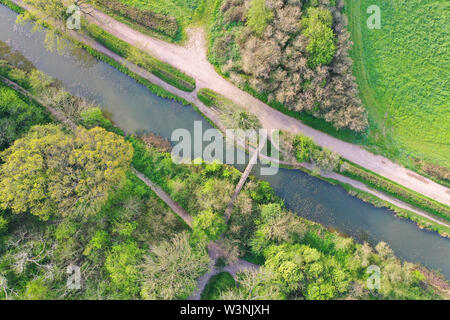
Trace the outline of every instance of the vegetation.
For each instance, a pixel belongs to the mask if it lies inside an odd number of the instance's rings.
[[[151,249],[151,253],[144,266],[144,271],[146,275],[141,294],[144,299],[156,299],[160,300],[183,299],[187,299],[192,292],[197,288],[197,279],[209,269],[209,258],[201,244],[198,244],[192,247],[189,243],[189,236],[185,234],[174,236],[172,241],[162,243],[158,246]]]
[[[302,34],[310,40],[306,49],[309,54],[308,62],[310,67],[313,69],[320,65],[326,65],[331,63],[336,53],[335,36],[332,28],[333,24],[333,17],[330,10],[312,7],[307,10],[306,15],[301,21]]]
[[[18,140],[8,149],[1,154],[3,163],[0,169],[0,192],[4,195],[0,201],[0,207],[4,209],[11,209],[13,213],[24,213],[29,212],[45,220],[58,213],[64,216],[77,215],[88,215],[97,212],[107,198],[109,188],[122,182],[132,156],[131,146],[127,145],[122,138],[99,128],[87,130],[81,128],[74,136],[66,134],[57,125],[34,126],[26,136]]]
[[[33,215],[8,215],[10,226],[0,265],[0,273],[5,280],[0,294],[18,298],[22,297],[39,299],[58,298],[104,298],[121,299],[140,298],[153,299],[157,298],[174,299],[186,298],[195,288],[195,279],[207,270],[208,260],[203,242],[181,233],[183,226],[154,199],[154,194],[129,173],[122,186],[109,194],[108,199],[97,213],[82,215],[83,219],[64,215],[54,224],[33,220]],[[238,287],[221,290],[221,298],[300,298],[315,299],[350,298],[437,298],[438,296],[417,267],[399,261],[385,244],[378,245],[375,253],[368,245],[362,246],[286,211],[268,184],[252,178],[238,197],[229,225],[224,235],[225,259],[231,261],[250,252],[256,256],[262,255],[264,265],[260,271],[243,273],[239,277]],[[175,165],[168,154],[146,146],[135,137],[127,137],[136,150],[133,163],[162,187],[195,217],[201,217],[201,213],[208,209],[217,215],[224,212],[239,176],[236,170],[217,163],[194,165]],[[73,292],[66,290],[64,269],[74,256],[81,254],[85,285],[81,291]],[[365,268],[374,263],[386,270],[381,291],[375,292],[367,290]],[[202,223],[202,231],[218,234],[215,223]]]
[[[159,60],[136,48],[108,33],[99,27],[93,24],[88,24],[86,21],[84,28],[89,36],[120,56],[127,59],[131,62],[148,71],[168,83],[183,91],[192,92],[195,88],[195,80],[173,67]]]
[[[227,272],[221,272],[211,277],[211,278],[205,287],[201,295],[201,300],[218,300],[222,292],[231,288],[235,287],[235,281],[231,274]]]
[[[264,253],[265,262],[259,271],[247,271],[240,274],[237,287],[221,294],[221,299],[306,299],[310,300],[343,298],[348,299],[378,299],[433,298],[432,288],[423,290],[420,283],[424,280],[421,273],[413,265],[406,263],[401,263],[393,254],[392,250],[383,242],[379,243],[374,250],[366,244],[357,246],[352,240],[329,232],[317,225],[295,216],[283,209],[282,204],[271,204],[262,206],[260,217],[256,222],[256,229],[251,241],[251,250]],[[367,289],[366,284],[367,275],[364,270],[371,264],[377,264],[382,270],[380,290],[371,291]],[[289,223],[281,222],[290,219]]]
[[[261,36],[267,27],[269,23],[273,20],[274,15],[270,8],[266,7],[266,0],[251,0],[248,12],[247,13],[247,19],[246,24],[257,36]]]
[[[431,285],[428,272],[419,266],[400,261],[383,241],[373,249],[367,244],[358,244],[288,211],[267,182],[251,178],[237,198],[228,225],[224,224],[223,215],[241,175],[236,169],[217,163],[175,165],[168,152],[152,139],[141,140],[134,136],[123,138],[101,114],[99,109],[80,99],[70,95],[57,85],[54,80],[35,70],[19,72],[8,66],[4,74],[13,75],[31,92],[68,116],[72,121],[85,126],[69,132],[56,125],[41,124],[22,131],[19,137],[3,152],[0,167],[0,191],[7,196],[0,200],[0,299],[185,299],[194,291],[198,277],[207,272],[209,263],[205,242],[222,236],[226,262],[230,263],[240,257],[251,256],[262,263],[260,270],[239,273],[237,285],[223,278],[224,285],[211,295],[232,299],[434,299],[446,297]],[[127,170],[131,164],[160,186],[176,201],[194,217],[193,231],[189,230],[156,196],[148,187]],[[73,291],[67,287],[67,266],[75,264],[81,268],[83,283],[81,290]],[[381,289],[371,291],[367,285],[367,268],[370,264],[381,267]],[[296,153],[300,158],[313,157],[307,151],[312,145],[305,137],[296,137]]]
[[[368,0],[361,1],[346,1],[346,9],[349,20],[349,26],[354,44],[351,54],[355,63],[354,69],[363,102],[368,111],[370,123],[369,139],[368,144],[372,151],[385,154],[391,158],[398,159],[405,165],[449,185],[450,170],[449,165],[450,117],[448,104],[449,94],[445,82],[449,77],[449,41],[447,25],[450,7],[447,1],[413,0],[405,2],[387,1],[377,3],[382,13],[381,30],[371,30],[366,27],[368,16],[365,10],[374,3]]]
[[[2,69],[5,75],[16,75],[16,79],[37,96],[44,98],[50,92],[61,94],[65,99],[53,99],[54,105],[73,121],[81,123],[92,129],[78,128],[74,135],[54,125],[32,127],[24,137],[17,140],[2,154],[6,157],[0,167],[0,184],[10,196],[2,198],[1,205],[6,210],[0,212],[0,298],[25,299],[121,299],[151,298],[141,290],[147,278],[153,276],[144,272],[148,268],[157,268],[160,262],[145,263],[152,256],[148,246],[170,241],[186,230],[186,226],[138,179],[125,171],[129,167],[132,151],[130,145],[120,136],[111,132],[123,133],[106,120],[98,108],[80,108],[79,105],[91,105],[81,99],[70,96],[61,89],[56,87],[56,82],[34,69],[25,73],[5,63]],[[201,275],[205,270],[205,261],[209,261],[205,248],[199,243],[192,247],[192,260],[186,255],[184,268],[188,268],[190,261],[195,262],[187,275],[195,283],[196,274]],[[74,263],[82,268],[83,290],[71,292],[66,285],[67,280],[66,267]],[[153,285],[153,290],[166,291],[167,283],[161,281],[160,286]],[[172,274],[164,267],[166,277],[180,276],[179,268]],[[188,287],[181,281],[185,294],[190,294]],[[190,234],[184,234],[181,238],[190,240]],[[96,126],[106,127],[111,133]],[[176,266],[182,266],[175,257]],[[67,99],[73,102],[67,107]],[[25,66],[30,63],[18,63]]]
[[[219,113],[219,117],[221,121],[227,129],[236,129],[249,130],[251,129],[256,130],[262,128],[259,119],[242,107],[210,89],[203,88],[199,90],[197,94],[200,101],[201,101],[206,105],[214,109]]]
[[[352,73],[352,62],[347,55],[350,46],[349,35],[345,29],[341,6],[327,0],[313,1],[299,1],[251,0],[239,1],[225,0],[216,4],[209,31],[210,41],[209,56],[211,61],[220,71],[238,86],[249,91],[270,104],[281,106],[285,109],[308,114],[332,124],[337,129],[348,129],[358,132],[364,132],[367,127],[367,116],[357,95],[357,90]]]
[[[101,5],[102,9],[106,9],[106,12],[115,14],[115,17],[122,21],[143,32],[155,36],[163,37],[164,40],[176,42],[183,41],[186,37],[186,33],[185,28],[189,25],[195,23],[202,18],[203,13],[207,8],[209,0],[189,0],[185,1],[173,0],[160,1],[156,0],[120,0],[110,1],[98,0],[93,2]],[[149,15],[153,15],[158,17],[163,16],[165,20],[157,19],[153,19],[151,26],[147,26],[148,22],[140,23],[140,19],[133,19],[136,15],[143,17]],[[176,33],[160,32],[169,26],[175,32],[175,24],[177,27]],[[126,12],[131,10],[132,14]],[[119,13],[118,8],[122,8]]]
[[[0,84],[0,150],[3,150],[11,145],[11,143],[20,137],[26,132],[35,124],[44,123],[48,121],[48,115],[39,108],[33,104],[29,104],[25,101],[13,90]]]
[[[108,11],[112,12],[133,23],[135,23],[149,29],[155,33],[161,34],[165,37],[170,38],[174,40],[180,37],[180,28],[175,18],[174,17],[148,10],[144,10],[141,8],[137,8],[132,5],[136,1],[106,0],[92,0],[93,3],[107,9]]]

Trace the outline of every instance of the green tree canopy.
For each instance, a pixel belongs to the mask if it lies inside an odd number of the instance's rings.
[[[197,283],[197,279],[208,270],[209,264],[209,258],[204,247],[200,246],[196,247],[191,247],[188,234],[184,233],[174,237],[171,242],[164,242],[157,246],[151,248],[151,254],[147,259],[143,266],[145,281],[143,285],[141,294],[142,298],[151,300],[156,299],[162,299],[166,300],[173,299],[185,299],[196,289]]]
[[[65,133],[59,126],[55,125],[34,126],[25,137],[17,140],[11,147],[0,154],[4,162],[0,167],[0,192],[2,196],[0,202],[0,208],[9,209],[15,213],[29,212],[45,220],[54,214],[69,216],[75,213],[87,215],[97,212],[108,196],[108,191],[122,182],[128,169],[133,153],[132,147],[119,136],[99,128],[89,129],[79,128],[75,135]]]

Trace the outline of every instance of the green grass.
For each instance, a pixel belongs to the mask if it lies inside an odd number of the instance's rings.
[[[6,6],[12,10],[20,14],[24,12],[24,9],[20,7],[13,2],[9,0],[0,0],[0,3]]]
[[[196,22],[202,19],[202,13],[204,12],[205,4],[208,0],[163,0],[165,1],[157,0],[118,0],[125,4],[145,11],[149,11],[175,18],[181,29],[179,33],[176,37],[172,37],[170,40],[174,42],[181,42],[187,38],[185,30],[187,26]]]
[[[201,300],[218,300],[222,292],[228,289],[235,287],[235,281],[230,273],[226,272],[221,272],[211,278],[205,287],[201,295]]]
[[[163,0],[165,1],[157,0],[120,0],[120,2],[133,6],[137,8],[147,10],[166,15],[175,17],[178,21],[184,23],[188,23],[192,21],[195,13],[197,9],[203,0]]]
[[[354,62],[354,71],[360,90],[361,97],[369,113],[370,125],[369,144],[372,151],[386,154],[391,158],[398,159],[407,165],[412,166],[411,157],[422,159],[448,168],[450,163],[450,94],[448,87],[450,56],[450,2],[443,0],[378,1],[377,5],[381,8],[381,30],[371,30],[367,28],[366,21],[369,16],[365,10],[375,2],[368,0],[360,1],[346,1],[346,9],[349,19],[349,26],[354,44],[352,55]]]

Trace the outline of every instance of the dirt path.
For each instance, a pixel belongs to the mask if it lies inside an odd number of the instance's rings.
[[[177,214],[190,226],[192,226],[192,219],[191,215],[182,208],[165,192],[158,186],[148,179],[145,175],[133,168],[133,171],[136,176],[148,186],[152,189],[155,194],[164,202]]]
[[[88,19],[110,33],[134,46],[141,48],[159,59],[176,67],[196,79],[198,88],[207,87],[242,105],[250,111],[258,116],[263,126],[267,129],[280,129],[296,133],[302,133],[314,139],[317,144],[330,149],[339,154],[346,159],[415,191],[450,206],[450,193],[447,188],[417,174],[399,165],[384,157],[371,153],[359,146],[342,141],[305,125],[300,121],[283,114],[243,91],[221,77],[207,60],[203,30],[193,29],[189,30],[189,41],[186,46],[180,46],[162,41],[143,34],[95,9]]]

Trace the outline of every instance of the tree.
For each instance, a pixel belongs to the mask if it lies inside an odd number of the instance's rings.
[[[278,280],[275,274],[270,270],[264,267],[258,270],[249,270],[238,273],[238,287],[221,293],[220,299],[225,300],[282,300],[286,298],[283,292],[281,283]]]
[[[70,216],[76,214],[87,216],[97,212],[108,196],[108,192],[122,182],[129,167],[133,152],[133,148],[120,137],[101,128],[95,128],[88,130],[81,128],[77,130],[76,135],[67,134],[59,126],[53,125],[33,127],[26,136],[16,141],[13,146],[3,152],[1,156],[4,162],[0,167],[0,194],[5,195],[0,198],[0,208],[9,209],[15,214],[24,213],[28,211],[44,220],[55,214],[62,216]]]
[[[223,232],[225,232],[227,225],[223,216],[210,210],[207,210],[195,216],[193,220],[193,228],[194,232],[193,234],[194,238],[204,242],[217,240]]]
[[[67,41],[61,41],[64,35],[64,31],[68,31],[68,20],[71,16],[64,2],[60,0],[22,0],[22,3],[28,8],[25,12],[18,16],[17,23],[33,23],[35,30],[44,30],[46,35],[45,42],[47,48],[53,51],[55,49],[61,50],[73,44]],[[87,2],[87,0],[74,0],[73,4],[78,7],[83,14],[90,15],[92,8]],[[52,25],[56,28],[42,28],[48,24]],[[63,31],[63,34],[58,34],[58,31]]]
[[[209,258],[204,247],[199,245],[191,246],[189,243],[189,236],[186,232],[175,236],[171,242],[164,242],[151,248],[151,252],[142,267],[143,271],[144,281],[141,292],[142,298],[150,300],[159,299],[163,300],[180,299],[185,299],[197,288],[197,278],[206,273],[209,268]]]
[[[324,8],[309,8],[306,16],[301,21],[302,29],[302,34],[308,38],[309,42],[307,48],[309,55],[308,61],[311,68],[315,68],[319,65],[331,63],[334,57],[336,51],[335,36],[332,28],[333,18],[330,11]]]
[[[299,240],[303,238],[306,230],[300,221],[292,213],[283,210],[280,204],[276,203],[262,206],[260,218],[256,221],[257,228],[251,241],[252,250],[257,254],[262,254],[266,248],[273,244],[280,244],[286,242],[292,242],[295,240]]]
[[[250,7],[247,13],[247,25],[255,34],[259,36],[263,33],[267,26],[273,18],[273,13],[266,5],[266,0],[251,0]]]
[[[296,135],[293,141],[293,146],[296,158],[298,162],[310,162],[311,160],[311,155],[313,150],[316,146],[311,138],[303,135]]]
[[[0,87],[0,150],[7,148],[12,142],[18,138],[33,125],[43,123],[47,121],[47,117],[41,109],[34,105],[25,103],[16,92],[6,87]]]

